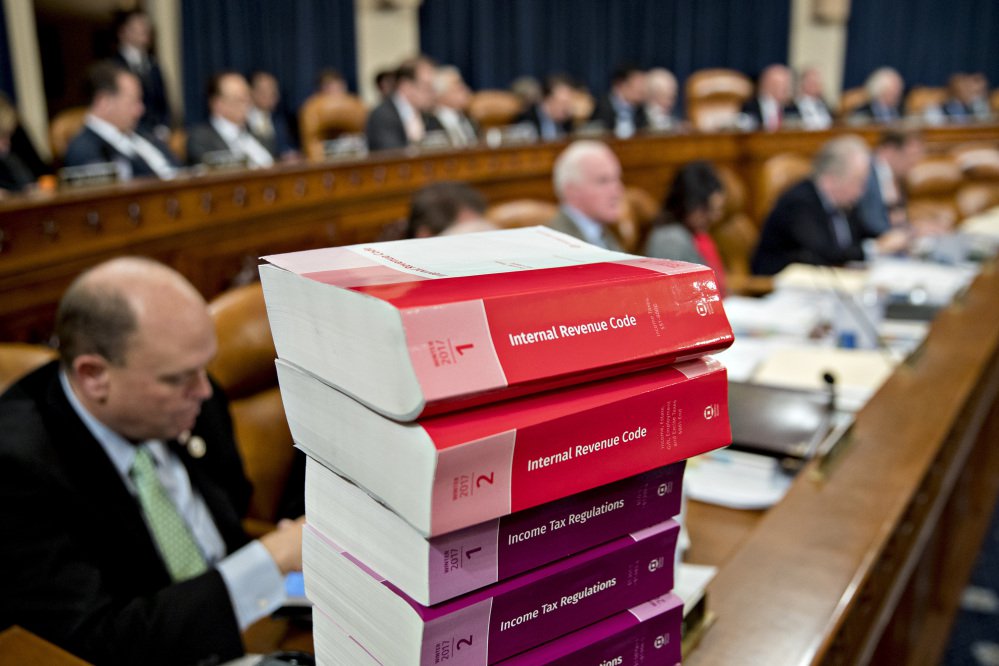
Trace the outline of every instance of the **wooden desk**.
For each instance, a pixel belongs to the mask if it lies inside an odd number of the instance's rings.
[[[691,505],[688,522],[694,546],[690,559],[720,565],[720,572],[709,588],[709,602],[718,619],[685,663],[691,666],[743,664],[778,666],[785,664],[938,664],[960,595],[972,568],[999,492],[999,291],[999,273],[993,264],[978,278],[965,297],[938,317],[923,348],[903,364],[857,416],[856,426],[835,459],[825,469],[815,462],[801,472],[784,501],[765,513],[742,513],[697,504]]]
[[[84,661],[28,631],[18,626],[13,626],[0,633],[0,666],[22,666],[32,664],[43,664],[47,666],[88,666],[89,662]]]
[[[104,259],[123,254],[140,254],[157,258],[183,272],[208,299],[255,273],[257,258],[263,254],[376,240],[385,229],[405,216],[412,192],[434,180],[464,180],[479,188],[492,203],[526,197],[552,200],[551,166],[565,143],[494,149],[481,148],[424,154],[380,153],[362,162],[337,162],[185,177],[169,182],[145,182],[0,201],[0,340],[35,342],[49,339],[55,303],[73,276]],[[787,131],[775,134],[728,134],[645,135],[631,140],[609,142],[623,163],[625,184],[640,186],[657,198],[661,198],[676,167],[697,158],[732,167],[741,175],[749,190],[748,211],[755,211],[754,192],[763,160],[782,152],[812,153],[836,132]],[[930,146],[942,147],[970,140],[999,140],[999,125],[974,125],[927,130]],[[872,142],[880,130],[867,127],[858,132]]]

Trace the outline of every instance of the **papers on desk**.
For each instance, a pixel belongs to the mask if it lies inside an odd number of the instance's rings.
[[[822,291],[828,292],[837,291],[844,293],[857,294],[861,293],[867,285],[867,271],[862,269],[835,268],[826,266],[816,266],[796,263],[788,266],[778,273],[774,278],[774,284],[776,291],[789,290]]]
[[[892,258],[880,258],[872,264],[867,280],[867,286],[884,293],[897,294],[909,294],[913,302],[920,301],[937,305],[945,305],[951,302],[957,294],[968,287],[978,271],[977,267],[970,265],[950,266],[931,262]]]
[[[695,607],[705,593],[707,586],[715,576],[717,572],[717,567],[706,565],[686,563],[679,563],[676,567],[673,593],[684,601],[684,617],[691,609]]]
[[[726,314],[736,336],[749,336],[756,337],[773,335],[806,338],[828,317],[827,309],[810,294],[794,291],[776,291],[762,298],[730,296],[723,301]]]
[[[961,224],[960,229],[960,233],[965,235],[985,237],[994,239],[999,241],[999,206],[965,219]]]
[[[684,477],[685,492],[690,499],[735,509],[752,510],[766,509],[775,504],[783,498],[790,486],[792,477],[781,470],[778,460],[772,457],[727,449],[723,449],[689,459]]]

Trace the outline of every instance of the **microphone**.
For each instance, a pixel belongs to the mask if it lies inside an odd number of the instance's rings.
[[[823,373],[822,378],[826,385],[828,396],[828,400],[827,409],[831,412],[836,411],[837,403],[836,376],[832,372],[827,370]]]

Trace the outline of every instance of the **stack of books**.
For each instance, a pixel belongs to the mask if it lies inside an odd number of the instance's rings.
[[[707,355],[733,342],[712,272],[703,266],[608,252],[546,228],[531,228],[307,251],[266,257],[260,272],[276,349],[282,397],[295,443],[308,454],[303,562],[306,592],[314,606],[314,633],[318,662],[326,664],[417,664],[678,663],[682,604],[672,591],[684,459],[729,444],[726,370]]]

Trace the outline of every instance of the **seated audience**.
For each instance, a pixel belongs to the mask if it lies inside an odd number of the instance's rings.
[[[833,121],[832,113],[822,94],[822,80],[820,71],[815,67],[807,67],[801,73],[798,81],[797,94],[793,103],[797,115],[800,119],[803,127],[809,130],[818,130],[830,128]]]
[[[187,157],[191,165],[204,163],[207,156],[213,153],[227,153],[246,161],[247,166],[255,168],[272,166],[276,157],[252,132],[247,123],[251,102],[250,88],[245,78],[236,71],[224,71],[213,76],[209,83],[207,97],[210,116],[208,121],[195,126],[190,131],[187,143]]]
[[[518,119],[517,123],[528,123],[534,126],[537,131],[539,139],[543,141],[554,141],[565,138],[573,132],[573,106],[574,82],[566,76],[557,74],[547,77],[542,84],[540,101],[527,109]]]
[[[958,73],[950,77],[948,86],[949,96],[941,109],[950,122],[966,122],[974,120],[987,120],[991,118],[991,110],[989,104],[987,82],[984,75]]]
[[[724,188],[711,163],[696,161],[683,165],[677,172],[663,204],[663,210],[648,238],[644,250],[646,256],[683,261],[707,265],[714,270],[719,288],[724,293],[724,268],[715,243],[708,232],[711,226],[721,218],[724,204]]]
[[[495,227],[483,218],[487,204],[480,193],[466,184],[455,182],[438,182],[426,186],[415,192],[411,200],[407,229],[407,238],[421,238],[494,229]]]
[[[648,124],[644,106],[646,99],[646,87],[645,74],[637,68],[625,65],[616,69],[612,75],[611,88],[607,95],[599,100],[590,120],[597,121],[605,128],[619,138],[630,138],[637,130],[644,129]]]
[[[624,203],[624,188],[621,178],[621,166],[619,160],[606,144],[597,141],[581,140],[571,144],[557,157],[553,170],[553,186],[560,203],[560,211],[556,217],[547,223],[549,227],[598,246],[617,251],[622,251],[621,244],[610,228],[619,221]]]
[[[764,69],[760,75],[758,82],[756,95],[745,102],[742,108],[742,113],[746,114],[753,122],[755,127],[765,131],[777,131],[781,128],[789,111],[795,113],[793,109],[787,108],[791,101],[792,92],[791,83],[791,71],[785,65],[773,64]]]
[[[395,90],[391,97],[383,101],[368,114],[365,131],[369,149],[373,151],[403,148],[410,145],[419,145],[428,132],[443,129],[437,119],[431,113],[435,103],[433,88],[434,84],[435,66],[429,59],[418,57],[405,62],[397,69]]]
[[[139,124],[140,129],[152,134],[162,141],[167,141],[170,133],[171,118],[162,71],[152,51],[152,43],[153,29],[148,15],[142,10],[135,9],[117,12],[114,17],[113,26],[118,43],[118,49],[111,58],[134,74],[140,79],[142,90],[142,99],[145,109]]]
[[[906,177],[911,169],[922,159],[925,153],[925,146],[921,136],[914,132],[889,131],[882,134],[872,154],[870,176],[864,193],[857,204],[858,212],[867,233],[878,236],[894,228],[903,230],[908,224],[904,186]]]
[[[100,265],[79,276],[61,299],[56,322],[60,358],[21,379],[0,398],[0,529],[11,537],[0,551],[0,565],[7,574],[0,606],[0,629],[17,624],[91,662],[102,664],[172,664],[219,663],[242,655],[241,630],[275,610],[284,600],[284,574],[301,568],[301,521],[288,521],[258,540],[250,541],[241,526],[251,492],[235,445],[226,401],[206,375],[205,367],[217,350],[214,327],[200,293],[178,273],[149,259],[121,258]]]
[[[839,265],[864,259],[863,240],[871,236],[864,228],[853,208],[865,190],[870,168],[870,153],[866,143],[858,136],[848,135],[828,141],[814,157],[812,176],[792,187],[780,196],[764,223],[752,263],[753,273],[761,275],[773,275],[794,262],[818,265]]]
[[[662,131],[676,129],[679,125],[679,121],[674,114],[678,85],[675,76],[668,70],[661,68],[656,68],[648,71],[646,75],[646,100],[644,108],[649,128]]]
[[[0,96],[0,197],[6,192],[21,192],[33,184],[36,178],[29,168],[13,150],[12,143],[12,137],[19,126],[15,109],[4,97]]]
[[[154,137],[136,128],[143,113],[141,85],[136,76],[113,62],[96,63],[88,72],[89,110],[82,129],[68,145],[63,164],[68,167],[102,163],[114,163],[122,180],[150,176],[167,179],[175,175],[179,162],[166,146]]]
[[[904,81],[897,71],[889,67],[883,67],[874,71],[868,78],[865,85],[869,101],[854,111],[852,116],[878,123],[888,123],[896,121],[902,117],[901,103],[904,87]]]
[[[284,159],[294,159],[297,155],[296,147],[293,141],[288,116],[279,108],[280,90],[276,78],[270,73],[263,71],[255,71],[250,78],[250,89],[251,105],[247,117],[247,124],[251,132],[272,155]]]
[[[521,101],[524,109],[526,109],[540,102],[542,98],[542,85],[540,81],[532,76],[524,75],[518,77],[512,81],[509,88]]]
[[[458,69],[452,66],[438,67],[434,81],[436,104],[434,115],[447,134],[451,145],[459,147],[473,145],[478,142],[479,130],[477,123],[467,114],[471,94]]]

